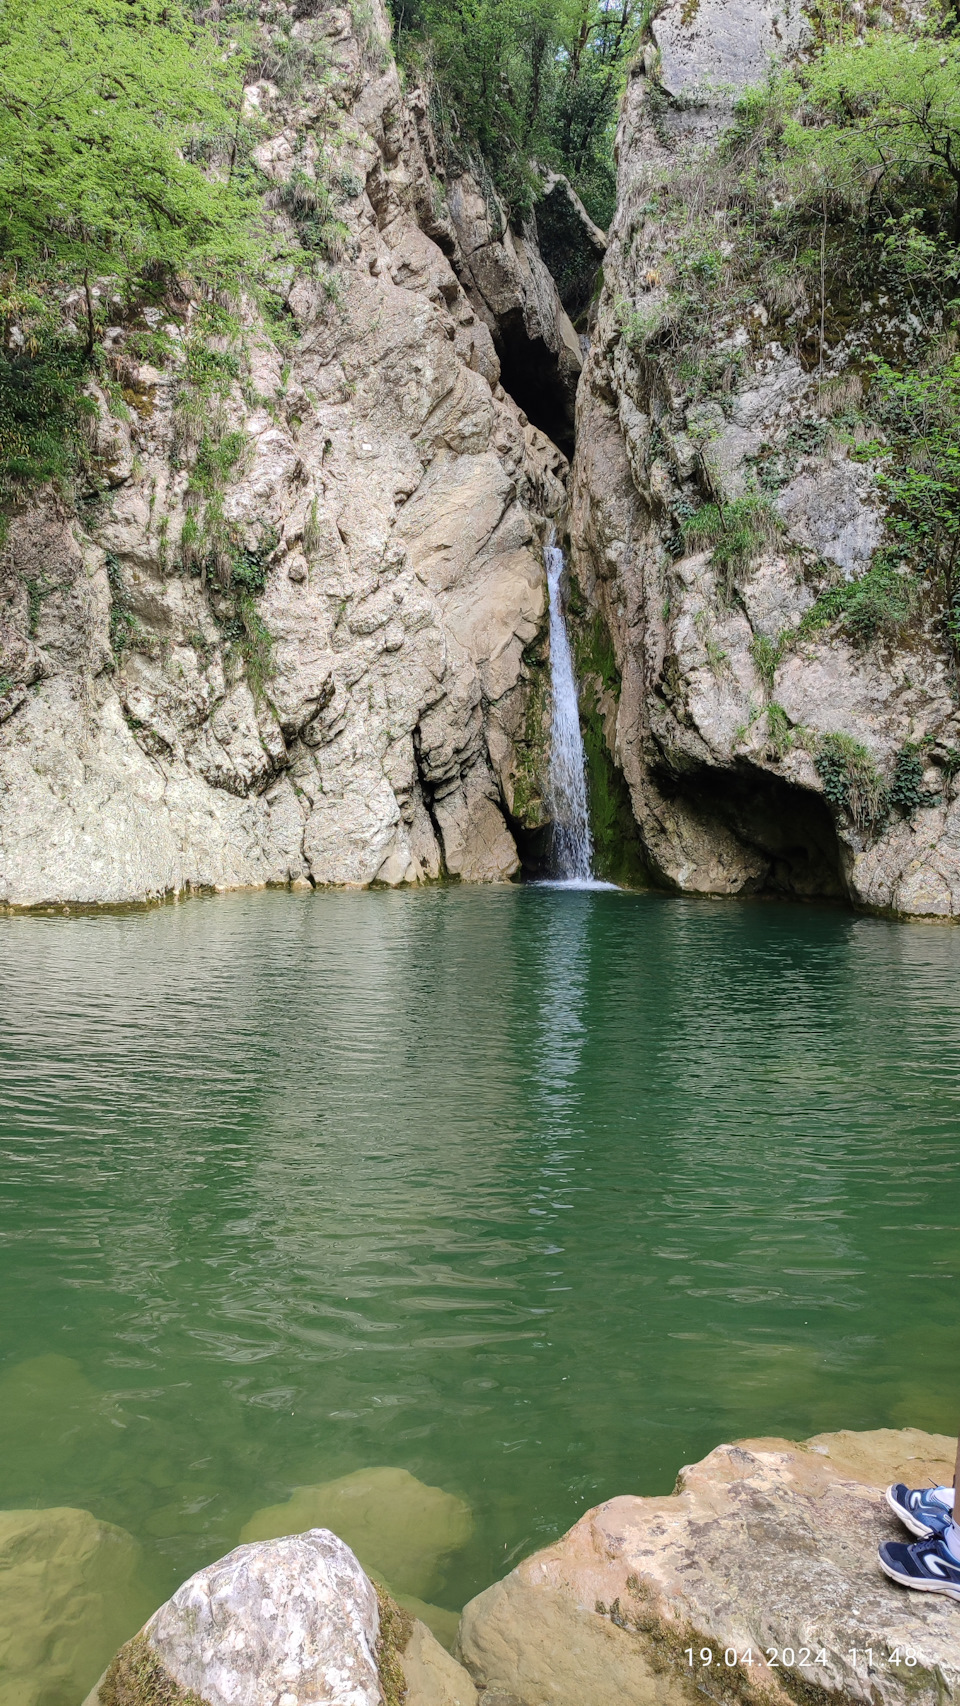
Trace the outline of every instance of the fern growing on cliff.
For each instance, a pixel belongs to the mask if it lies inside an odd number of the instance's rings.
[[[829,733],[821,737],[816,750],[815,761],[825,797],[838,814],[845,814],[856,828],[865,832],[879,832],[886,821],[890,807],[889,792],[867,748],[852,737],[841,733]]]

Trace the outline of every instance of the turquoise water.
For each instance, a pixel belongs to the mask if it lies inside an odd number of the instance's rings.
[[[734,1435],[909,1424],[953,1431],[960,1415],[957,1307],[960,1254],[960,932],[885,923],[812,907],[684,901],[638,893],[444,889],[420,893],[225,896],[137,913],[0,919],[0,1507],[79,1505],[138,1537],[155,1598],[232,1545],[256,1510],[371,1464],[398,1467],[467,1501],[475,1529],[416,1591],[452,1609],[611,1493],[668,1491],[680,1466]]]

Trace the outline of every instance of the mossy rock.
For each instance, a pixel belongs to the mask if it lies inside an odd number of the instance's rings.
[[[377,1666],[384,1698],[384,1706],[404,1706],[407,1696],[407,1685],[402,1663],[402,1656],[408,1645],[413,1631],[414,1619],[398,1605],[385,1589],[376,1585],[379,1617],[379,1632],[376,1649]],[[171,1706],[182,1706],[182,1703],[171,1703]]]

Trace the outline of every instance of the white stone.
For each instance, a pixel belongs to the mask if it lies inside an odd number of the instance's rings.
[[[192,1576],[148,1622],[143,1633],[171,1677],[184,1689],[196,1692],[210,1706],[280,1706],[294,1703],[305,1706],[382,1706],[375,1651],[379,1625],[376,1593],[350,1549],[327,1529],[315,1529],[269,1542],[240,1546],[223,1559]]]

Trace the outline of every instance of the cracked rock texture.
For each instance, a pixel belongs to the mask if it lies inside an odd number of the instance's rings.
[[[291,342],[282,353],[248,306],[243,374],[226,400],[227,425],[242,447],[221,495],[223,522],[238,548],[263,560],[265,583],[244,608],[270,649],[262,681],[249,666],[236,606],[214,574],[183,566],[192,447],[182,425],[184,355],[196,305],[169,307],[173,356],[161,367],[123,356],[130,325],[110,329],[109,350],[123,386],[126,420],[100,395],[92,455],[103,499],[73,512],[51,493],[14,517],[0,566],[0,904],[115,903],[239,885],[415,883],[446,873],[474,882],[510,879],[519,869],[514,829],[543,821],[542,796],[529,780],[542,761],[542,729],[528,727],[529,649],[545,628],[542,534],[564,502],[565,459],[502,388],[498,353],[537,347],[571,406],[580,359],[575,337],[535,245],[512,236],[469,177],[446,184],[421,94],[402,95],[381,6],[361,26],[335,5],[290,9],[296,51],[319,51],[330,72],[283,95],[265,80],[247,90],[267,132],[256,153],[278,196],[322,156],[335,184],[343,233],[334,294],[303,276],[289,290]],[[161,324],[168,308],[146,310],[137,328]],[[522,808],[512,817],[518,772],[524,775]]]
[[[683,1470],[671,1497],[616,1497],[588,1512],[559,1542],[535,1554],[465,1607],[460,1628],[461,1654],[486,1702],[517,1706],[691,1706],[705,1698],[750,1706],[787,1706],[798,1701],[871,1702],[873,1706],[939,1706],[960,1699],[960,1625],[953,1600],[901,1590],[881,1573],[875,1557],[881,1539],[904,1536],[880,1490],[899,1478],[912,1485],[951,1480],[955,1441],[909,1429],[820,1435],[800,1445],[773,1438],[719,1446],[698,1464]]]
[[[819,590],[862,574],[881,540],[883,516],[872,468],[851,462],[845,448],[790,453],[800,423],[816,414],[817,376],[781,347],[759,301],[726,340],[746,355],[732,395],[693,406],[659,386],[624,334],[624,313],[650,314],[663,299],[671,233],[656,213],[656,188],[729,120],[731,93],[761,79],[772,58],[803,45],[805,26],[798,8],[743,0],[673,1],[652,24],[655,38],[628,85],[620,124],[618,209],[609,237],[598,316],[580,387],[570,526],[573,568],[588,602],[609,631],[622,682],[614,715],[607,717],[608,744],[627,781],[648,864],[656,879],[679,891],[716,894],[763,892],[835,896],[889,915],[948,920],[960,916],[960,807],[952,753],[960,739],[956,671],[932,620],[899,640],[856,649],[825,629],[793,637]],[[784,530],[738,577],[735,597],[720,585],[708,551],[676,557],[676,505],[695,506],[716,491],[733,501],[749,490],[751,461],[762,447],[783,465],[774,503]],[[897,756],[909,744],[925,754],[920,809],[865,828],[828,804],[814,759],[821,737],[847,735],[865,747],[883,783],[890,786]],[[773,738],[767,709],[772,701],[790,738]],[[765,640],[775,654],[768,675],[757,663]],[[842,376],[847,353],[831,350],[831,371]]]

